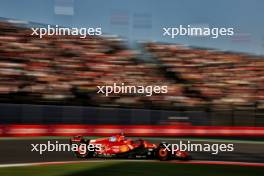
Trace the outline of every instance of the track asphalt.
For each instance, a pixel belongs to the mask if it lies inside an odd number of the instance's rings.
[[[19,139],[15,138],[1,139],[0,142],[0,164],[25,163],[45,162],[66,161],[74,161],[79,160],[70,152],[44,152],[41,156],[37,151],[31,152],[32,147],[31,144],[47,144],[48,140],[53,144],[57,141],[61,144],[65,144],[69,143],[69,140],[64,138],[53,138],[45,138],[35,139],[29,138]],[[234,143],[234,151],[230,152],[221,152],[216,155],[214,155],[208,152],[190,152],[194,160],[201,161],[222,161],[241,162],[245,162],[264,163],[264,142],[259,142],[239,141],[230,141],[208,140],[204,139],[200,140],[195,140],[190,139],[191,143],[195,143],[204,144],[206,143],[211,144],[221,144]],[[180,139],[164,138],[165,139],[157,138],[152,138],[147,141],[149,141],[157,144],[163,141],[170,143],[179,143]],[[180,140],[187,143],[187,141],[183,139]]]

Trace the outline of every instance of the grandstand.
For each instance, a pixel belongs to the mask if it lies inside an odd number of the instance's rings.
[[[137,54],[134,50],[127,49],[121,39],[110,37],[92,37],[80,40],[73,37],[47,37],[43,39],[39,39],[30,35],[30,31],[26,28],[19,27],[3,21],[1,25],[0,45],[1,61],[0,65],[1,81],[0,97],[2,102],[33,103],[64,104],[85,105],[140,106],[152,101],[151,98],[141,97],[137,97],[132,95],[101,97],[104,95],[96,94],[98,85],[110,84],[115,81],[120,83],[148,85],[154,83],[161,84],[166,84],[166,79],[159,73],[156,65],[141,62],[137,58]]]
[[[144,49],[151,53],[167,74],[178,83],[183,83],[187,91],[189,96],[199,97],[209,105],[214,106],[224,106],[228,107],[233,106],[255,106],[258,108],[264,108],[264,76],[263,78],[264,70],[264,58],[260,56],[253,56],[242,53],[222,52],[215,50],[198,49],[177,45],[154,43],[147,43]]]
[[[79,40],[75,37],[66,37],[46,36],[43,40],[32,36],[28,28],[15,25],[8,22],[1,22],[0,47],[1,60],[0,65],[0,102],[48,104],[109,106],[116,107],[129,107],[161,109],[174,109],[180,107],[215,107],[248,106],[258,108],[263,108],[264,100],[263,88],[264,80],[264,62],[263,58],[240,53],[230,53],[213,50],[189,48],[178,45],[174,45],[155,43],[145,43],[144,48],[145,52],[149,52],[155,61],[151,62],[146,59],[142,60],[136,50],[128,49],[125,42],[121,38],[115,37],[91,37]],[[168,93],[156,95],[150,97],[125,94],[106,97],[97,93],[97,85],[106,85],[115,83],[125,83],[129,85],[168,85]]]

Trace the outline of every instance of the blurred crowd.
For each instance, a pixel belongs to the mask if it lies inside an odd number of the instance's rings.
[[[154,43],[149,43],[145,45],[145,49],[153,55],[153,56],[160,64],[167,73],[178,82],[184,83],[188,90],[189,90],[187,96],[191,96],[190,93],[196,97],[200,97],[207,104],[211,106],[240,107],[249,107],[264,108],[264,57],[247,55],[242,53],[220,52],[220,51],[192,48],[184,46]]]
[[[108,97],[96,93],[98,90],[97,86],[107,85],[115,83],[119,84],[124,83],[127,85],[167,85],[167,80],[160,74],[156,65],[154,64],[142,62],[141,60],[137,59],[138,55],[137,51],[127,49],[123,40],[113,36],[93,37],[82,39],[77,37],[47,36],[41,39],[31,36],[32,31],[27,28],[19,27],[6,22],[0,22],[0,102],[25,103],[39,103],[77,105],[90,105],[139,107],[152,106],[153,99],[161,100],[157,97],[149,97],[134,95],[112,95]]]
[[[242,106],[256,106],[260,108],[264,106],[264,59],[242,54],[227,53],[216,51],[188,48],[183,46],[154,43],[144,44],[145,52],[150,52],[154,60],[143,59],[139,52],[126,47],[125,41],[114,36],[89,37],[82,39],[77,37],[47,36],[41,39],[30,35],[32,32],[29,28],[21,27],[5,22],[0,22],[0,102],[27,103],[78,105],[91,105],[98,106],[150,108],[169,109],[187,107],[227,105]],[[106,97],[102,94],[97,94],[97,86],[112,85],[113,83],[131,85],[153,85],[168,86],[168,94],[155,94],[149,97],[143,95],[125,94],[120,95],[114,94]]]

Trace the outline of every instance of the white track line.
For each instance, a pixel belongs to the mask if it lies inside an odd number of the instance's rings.
[[[78,163],[93,162],[102,162],[105,160],[96,160],[82,161],[79,160],[75,161],[65,161],[49,162],[41,162],[27,163],[23,163],[7,164],[0,164],[0,168],[9,167],[16,167],[31,166],[45,165],[49,165],[64,164],[74,164]]]
[[[246,166],[259,166],[264,167],[264,163],[259,163],[245,162],[241,162],[225,161],[211,161],[199,160],[196,160],[192,161],[182,161],[184,162],[178,161],[170,161],[170,162],[178,164],[200,164],[217,165],[229,165]]]
[[[78,160],[76,161],[67,161],[49,162],[44,162],[26,163],[7,164],[0,164],[0,168],[15,167],[37,166],[51,165],[70,164],[86,163],[93,162],[108,162],[112,161],[121,162],[158,162],[163,163],[162,161],[154,160],[90,160],[82,161]],[[200,164],[219,165],[228,165],[247,166],[259,166],[264,167],[264,163],[260,163],[242,162],[238,162],[220,161],[209,161],[199,160],[195,160],[193,161],[169,161],[166,163],[185,164]]]

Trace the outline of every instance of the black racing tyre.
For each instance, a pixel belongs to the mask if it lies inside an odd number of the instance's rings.
[[[78,150],[74,152],[76,157],[81,158],[88,158],[89,154],[89,150],[88,152],[87,147],[88,144],[85,142],[80,142],[78,145]]]
[[[89,141],[91,140],[86,140],[82,138],[81,139],[79,142],[71,142],[72,148],[73,150],[73,145],[76,145],[74,146],[74,155],[78,158],[87,158],[91,157],[93,153],[90,151],[88,151],[87,146],[89,145]],[[76,151],[76,147],[75,146],[77,146],[77,150]]]
[[[166,161],[171,159],[171,150],[169,150],[163,145],[167,143],[161,143],[157,149],[156,154],[157,158],[161,161]]]

